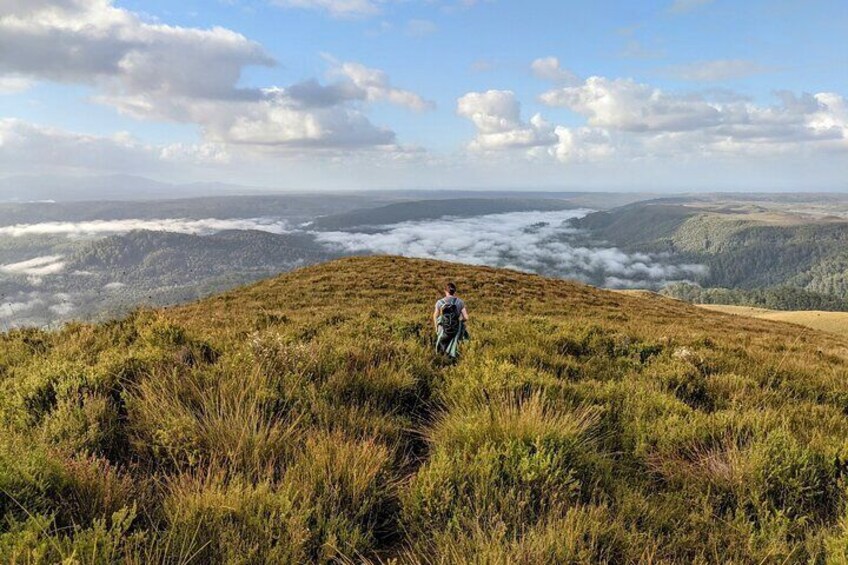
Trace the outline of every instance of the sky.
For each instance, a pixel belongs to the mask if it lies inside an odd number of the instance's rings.
[[[289,190],[461,188],[674,191],[739,190],[848,190],[848,4],[843,0],[670,0],[581,2],[562,0],[201,0],[0,0],[0,177],[22,174],[81,175],[133,174],[171,182],[214,181]]]

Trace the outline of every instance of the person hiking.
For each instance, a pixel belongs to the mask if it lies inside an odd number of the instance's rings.
[[[452,282],[448,282],[444,288],[445,296],[436,302],[433,320],[437,333],[436,348],[439,353],[445,354],[455,359],[458,355],[458,343],[469,338],[466,326],[469,318],[465,302],[456,296],[457,290],[456,285]]]

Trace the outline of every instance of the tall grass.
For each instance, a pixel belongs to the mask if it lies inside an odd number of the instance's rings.
[[[0,561],[14,563],[267,563],[334,562],[433,563],[741,563],[844,562],[848,559],[844,475],[848,468],[848,341],[795,327],[707,312],[665,299],[617,294],[515,272],[395,258],[357,258],[314,267],[184,307],[137,313],[106,325],[72,325],[53,333],[19,329],[0,337]],[[434,354],[428,318],[435,298],[431,287],[449,277],[457,282],[472,311],[472,337],[455,365]]]

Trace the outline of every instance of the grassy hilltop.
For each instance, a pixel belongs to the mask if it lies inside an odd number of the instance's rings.
[[[14,563],[80,562],[183,563],[389,562],[406,563],[730,562],[745,563],[841,562],[848,560],[848,530],[843,463],[848,456],[848,339],[790,325],[706,311],[660,297],[620,294],[516,272],[402,258],[348,258],[304,269],[186,306],[140,313],[103,325],[72,325],[59,332],[15,331],[0,338],[0,561]],[[456,281],[473,317],[462,361],[452,366],[433,354],[428,315],[446,277]]]

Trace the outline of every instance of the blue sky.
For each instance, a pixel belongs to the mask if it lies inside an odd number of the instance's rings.
[[[661,190],[748,189],[848,189],[848,3],[841,1],[776,1],[670,0],[647,2],[599,2],[476,0],[250,0],[208,1],[4,0],[0,2],[0,165],[9,174],[52,172],[74,174],[133,173],[168,180],[221,180],[285,188],[484,187],[657,189]]]

